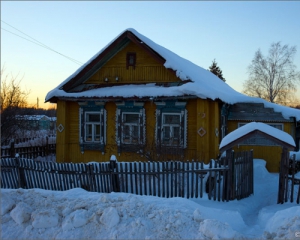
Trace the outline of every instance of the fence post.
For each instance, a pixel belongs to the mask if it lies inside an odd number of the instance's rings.
[[[119,192],[120,190],[120,185],[118,175],[116,172],[116,164],[117,166],[116,162],[117,160],[115,156],[116,155],[112,155],[110,159],[110,173],[111,179],[112,191],[115,192]]]
[[[250,167],[250,175],[251,173],[250,182],[250,194],[254,194],[254,169],[252,168],[254,168],[253,164],[254,166],[253,155],[253,149],[251,149],[250,154],[250,160],[251,158]]]
[[[46,149],[45,156],[48,156],[49,154],[49,143],[48,139],[49,141],[48,136],[46,136],[46,147],[45,151]]]
[[[24,175],[24,170],[20,165],[20,161],[18,153],[15,157],[15,163],[18,173],[18,187],[21,188],[25,188],[26,184],[25,173]]]
[[[278,193],[277,204],[283,204],[285,200],[285,193],[286,193],[288,189],[287,190],[288,185],[285,182],[289,180],[285,178],[289,177],[288,176],[288,163],[287,150],[288,149],[284,148],[283,147],[282,152],[280,164],[279,182]]]
[[[12,139],[10,149],[10,157],[13,158],[15,157],[14,141],[14,139]]]
[[[295,174],[296,170],[295,172],[296,160],[296,155],[294,154],[291,159],[292,163],[292,167],[290,166],[288,166],[292,168],[292,172],[288,173],[292,175],[291,191],[290,196],[290,201],[292,204],[294,197],[294,188],[295,180],[294,176],[295,178]]]
[[[228,196],[229,194],[227,201],[230,200],[234,200],[235,198],[235,171],[234,167],[235,159],[234,161],[235,155],[235,154],[234,150],[230,149],[226,151],[226,156],[228,159],[228,165],[229,169],[228,174]]]

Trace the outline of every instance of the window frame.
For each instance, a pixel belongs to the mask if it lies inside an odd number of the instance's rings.
[[[164,112],[162,113],[161,126],[162,132],[161,137],[161,141],[162,145],[167,146],[180,146],[182,137],[181,131],[181,127],[182,117],[181,113],[168,112]],[[179,116],[179,123],[177,124],[168,123],[164,123],[165,117],[166,116]],[[173,128],[175,127],[177,127],[179,128],[178,133],[178,137],[177,144],[173,144],[174,134]],[[170,134],[168,143],[165,142],[167,142],[165,136],[165,129],[166,127],[170,127]]]
[[[155,102],[157,108],[156,111],[156,126],[155,130],[156,148],[157,152],[160,153],[175,152],[183,154],[183,150],[187,148],[187,126],[188,112],[186,108],[186,102],[182,101],[168,101],[164,102]],[[163,125],[164,117],[162,117],[168,115],[180,115],[180,121],[179,138],[178,143],[174,144],[170,143],[164,143],[163,138],[164,138],[163,134]],[[172,150],[176,149],[176,151]]]
[[[79,143],[81,150],[82,154],[86,150],[97,150],[102,151],[103,154],[106,143],[106,111],[104,108],[104,104],[106,103],[100,102],[79,102],[79,138]],[[92,124],[92,139],[90,140],[87,139],[87,127]],[[99,115],[99,122],[95,121],[89,121],[88,117],[91,114]],[[98,130],[100,131],[99,136],[99,140],[95,140],[95,126],[98,125],[100,129]]]
[[[129,69],[130,66],[134,67],[132,68],[135,69],[136,63],[136,53],[134,52],[127,52],[126,57],[126,69]],[[133,62],[133,63],[130,62],[131,58],[132,56]]]
[[[85,113],[84,120],[85,118],[84,125],[84,142],[91,143],[99,143],[101,140],[101,113],[97,111],[85,111],[84,115]],[[92,121],[88,121],[87,119],[87,115],[93,115],[91,114],[98,115],[99,113],[99,122]],[[87,127],[88,125],[92,125],[92,139],[91,141],[87,140]],[[99,125],[99,141],[95,140],[95,125]]]
[[[146,140],[146,119],[145,121],[146,116],[144,106],[144,102],[125,101],[127,102],[120,102],[116,103],[117,108],[116,109],[116,141],[118,149],[118,153],[125,152],[136,152],[140,150],[143,145],[144,147]],[[131,125],[132,126],[136,124],[138,127],[138,133],[137,142],[129,141],[124,141],[125,136],[124,121],[124,116],[127,114],[136,114],[139,116],[139,120],[138,124],[134,123],[134,124],[125,124],[125,126],[128,125],[127,126]]]
[[[129,112],[126,111],[122,112],[122,128],[121,143],[124,144],[135,144],[139,143],[140,135],[140,125],[140,113],[138,112]],[[125,126],[129,126],[131,132],[132,127],[135,126],[137,127],[137,141],[135,142],[133,142],[131,133],[129,136],[130,141],[125,141],[126,134],[125,133]],[[136,123],[129,123],[124,121],[124,116],[126,115],[130,115],[130,114],[134,115],[138,115],[138,122]]]

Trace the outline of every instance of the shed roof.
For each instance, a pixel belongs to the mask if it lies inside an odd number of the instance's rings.
[[[273,108],[267,107],[265,107],[263,103],[238,103],[231,105],[229,108],[228,120],[245,121],[253,121],[257,122],[261,121],[266,122],[293,122],[293,119],[288,119],[284,118],[280,112],[275,112]]]
[[[220,151],[223,152],[229,149],[247,139],[256,135],[259,135],[264,137],[284,147],[292,150],[294,149],[296,145],[294,140],[291,135],[281,130],[275,128],[263,123],[257,122],[251,122],[239,128],[225,136],[222,140],[219,147]]]

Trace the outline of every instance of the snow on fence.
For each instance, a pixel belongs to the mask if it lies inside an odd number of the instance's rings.
[[[253,162],[252,155],[248,154],[236,158],[232,162],[232,155],[221,161],[211,161],[207,166],[202,162],[178,162],[174,161],[164,162],[118,162],[112,161],[104,163],[91,163],[85,164],[42,162],[36,162],[31,160],[14,158],[5,159],[1,159],[1,188],[40,188],[48,190],[58,190],[62,191],[74,188],[83,188],[88,191],[109,193],[112,192],[123,192],[141,195],[149,195],[161,197],[168,197],[201,198],[206,196],[210,199],[221,201],[227,201],[247,197],[253,193],[253,170]]]
[[[4,158],[9,158],[7,157],[13,158],[17,155],[22,158],[30,159],[34,159],[40,156],[42,157],[57,153],[56,152],[56,148],[55,137],[47,137],[45,138],[38,138],[32,139],[28,142],[19,142],[17,145],[16,142],[11,142],[10,146],[5,146],[1,147],[1,157]]]

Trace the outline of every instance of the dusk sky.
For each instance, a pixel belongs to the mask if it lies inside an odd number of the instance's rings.
[[[114,38],[127,28],[133,28],[151,40],[196,64],[207,70],[215,58],[223,73],[227,84],[238,91],[242,91],[243,83],[248,77],[247,69],[257,50],[261,49],[262,53],[266,55],[271,44],[279,41],[283,44],[297,47],[297,53],[293,61],[300,71],[300,2],[296,1],[284,2],[275,1],[227,2],[211,2],[193,1],[189,2],[171,1],[164,2],[158,1],[151,2],[123,1],[114,2],[96,1],[87,2],[57,1],[48,2],[42,1],[1,1],[1,68],[5,67],[5,73],[9,74],[23,76],[22,86],[31,91],[28,101],[32,104],[36,104],[39,97],[39,107],[49,108],[50,104],[44,104],[44,100],[47,93],[76,71],[80,66],[91,58]],[[298,84],[298,94],[300,89],[300,84]],[[78,61],[71,61],[70,58]]]

